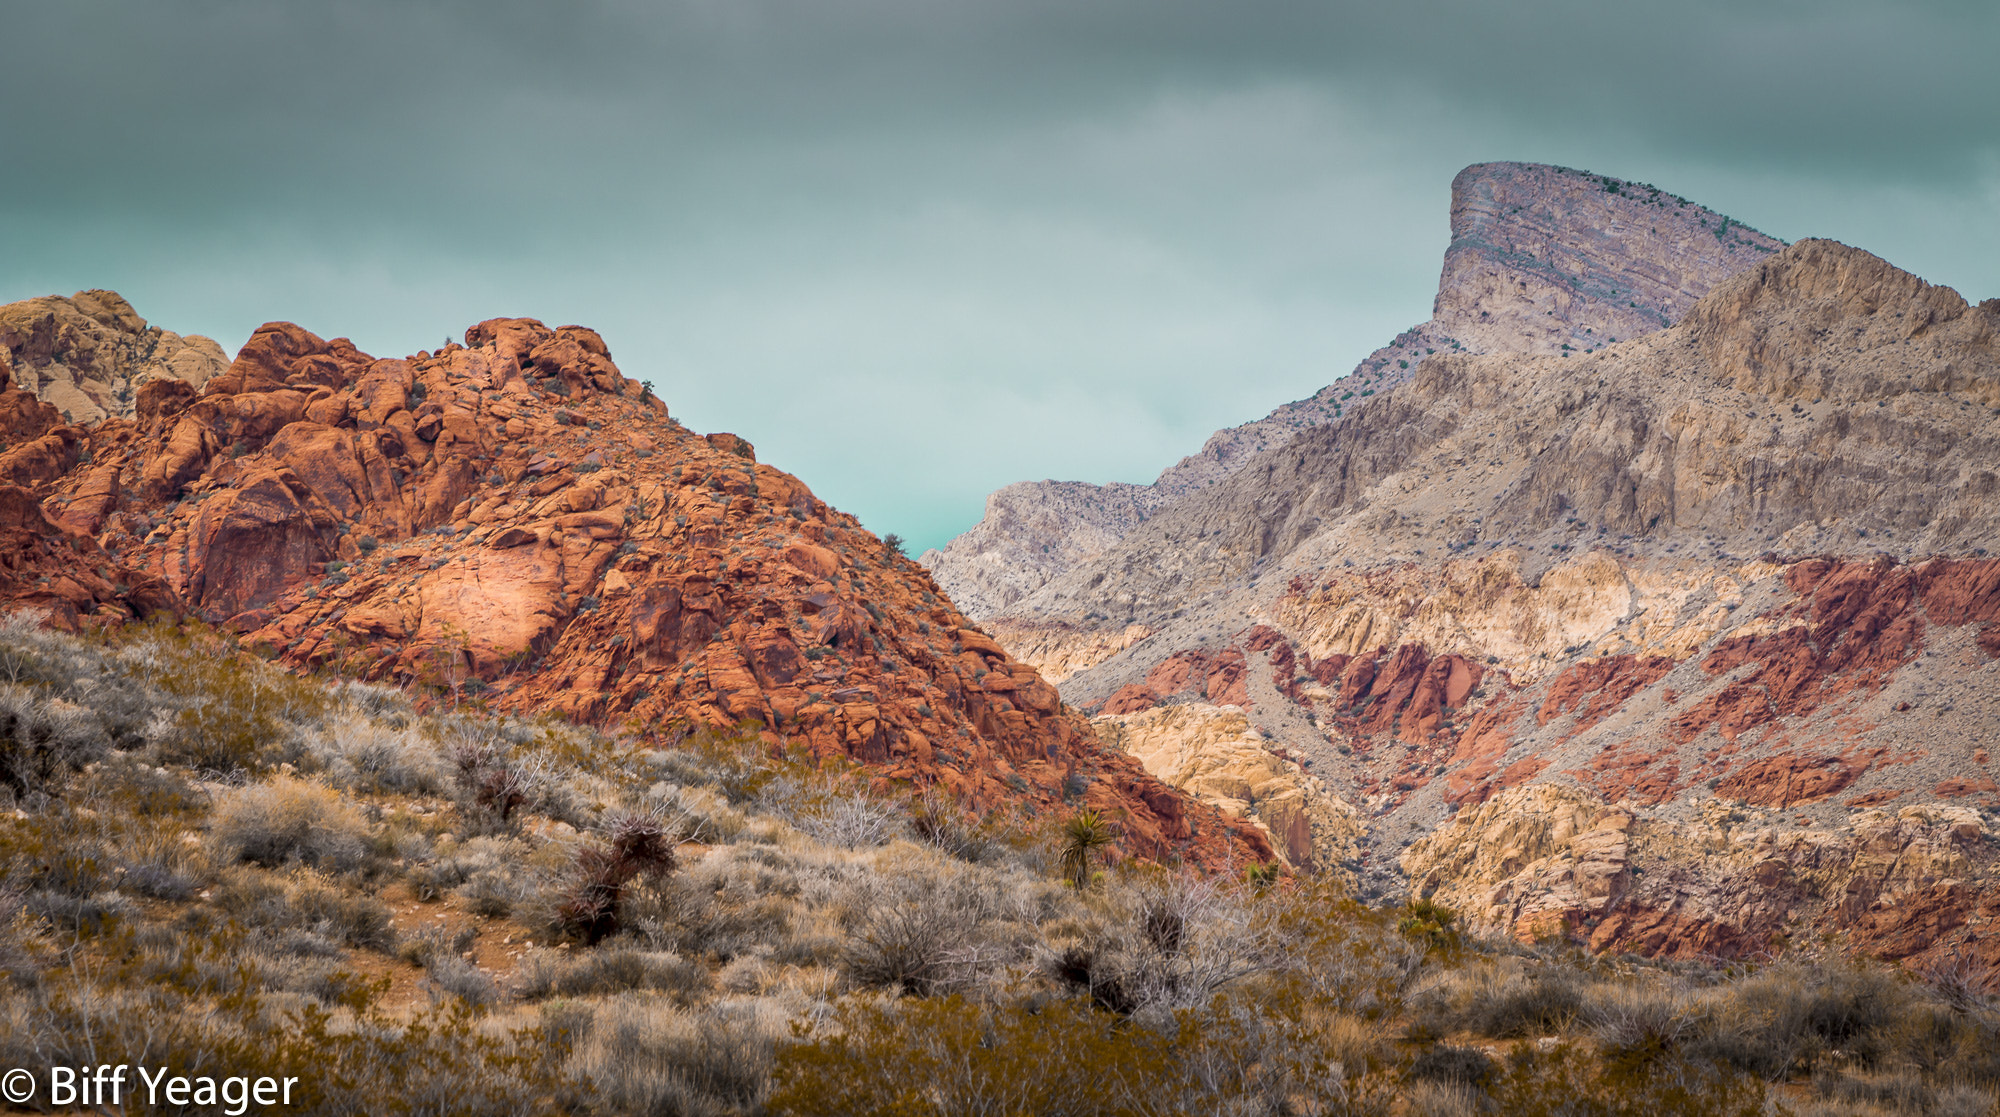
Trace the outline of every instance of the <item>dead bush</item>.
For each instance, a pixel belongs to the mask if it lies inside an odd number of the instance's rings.
[[[515,978],[514,993],[525,1000],[625,993],[639,991],[666,993],[678,1003],[692,1003],[710,986],[708,967],[668,951],[647,951],[630,947],[612,946],[574,953],[538,950],[523,959]]]
[[[335,872],[357,868],[366,858],[368,827],[357,811],[330,789],[282,776],[267,783],[248,786],[226,794],[218,806],[212,835],[227,858],[251,861],[268,867],[294,862]]]

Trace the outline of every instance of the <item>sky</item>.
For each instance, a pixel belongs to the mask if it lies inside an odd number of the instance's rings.
[[[2000,4],[1977,2],[1814,0],[1276,2],[1272,0],[690,0],[524,3],[508,0],[0,1],[7,56],[0,81],[0,301],[99,287],[119,290],[154,324],[238,346],[260,322],[283,319],[387,357],[432,348],[484,317],[527,316],[599,329],[624,373],[648,381],[691,428],[734,431],[872,529],[934,547],[978,520],[987,491],[1017,480],[1147,481],[1218,430],[1314,392],[1429,312],[1448,231],[1449,180],[1465,164],[1493,160],[1552,162],[1659,185],[1784,239],[1829,235],[1977,299],[2000,294]]]

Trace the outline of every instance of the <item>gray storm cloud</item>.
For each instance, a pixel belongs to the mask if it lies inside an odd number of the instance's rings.
[[[1430,308],[1451,173],[1474,160],[1540,159],[1651,181],[1783,237],[1833,235],[1980,299],[2000,290],[2000,10],[1987,3],[1241,3],[715,3],[87,3],[6,6],[0,125],[9,169],[0,178],[0,298],[115,286],[158,323],[237,345],[259,321],[285,317],[386,354],[426,348],[481,317],[520,313],[599,327],[627,373],[649,379],[692,426],[735,430],[875,528],[935,543],[976,518],[984,491],[1024,477],[1146,480],[1212,431],[1314,390]]]

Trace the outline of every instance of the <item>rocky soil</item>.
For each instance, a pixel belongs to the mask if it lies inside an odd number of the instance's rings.
[[[205,386],[166,376],[139,383],[130,416],[79,426],[20,386],[0,391],[1,597],[73,630],[164,614],[192,614],[233,630],[286,665],[428,687],[514,711],[556,711],[599,725],[629,725],[668,739],[685,727],[762,724],[769,740],[865,762],[884,778],[942,787],[974,810],[1064,811],[1087,804],[1119,819],[1128,849],[1143,856],[1240,863],[1272,856],[1263,834],[1163,786],[1126,753],[1108,749],[1033,668],[1010,657],[941,595],[930,577],[729,434],[696,435],[670,418],[665,404],[622,374],[593,330],[496,318],[436,352],[382,360],[285,322],[264,325]],[[144,345],[143,322],[126,313],[109,348]]]
[[[1668,326],[1718,283],[1782,247],[1782,243],[1697,204],[1649,186],[1567,168],[1521,163],[1487,163],[1467,167],[1452,182],[1451,232],[1432,318],[1377,350],[1348,374],[1309,398],[1283,405],[1264,418],[1219,431],[1197,452],[1169,468],[1150,486],[1045,481],[1017,483],[993,493],[981,523],[921,559],[958,605],[979,620],[1008,613],[1042,586],[1109,548],[1157,510],[1218,483],[1260,454],[1282,448],[1302,432],[1332,422],[1360,403],[1407,380],[1435,354],[1484,353],[1585,353]]]

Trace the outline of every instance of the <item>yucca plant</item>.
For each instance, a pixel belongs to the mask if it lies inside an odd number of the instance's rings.
[[[1072,886],[1080,891],[1090,883],[1092,855],[1095,851],[1112,843],[1116,837],[1114,829],[1097,811],[1085,809],[1078,812],[1065,823],[1062,833],[1061,864]]]

